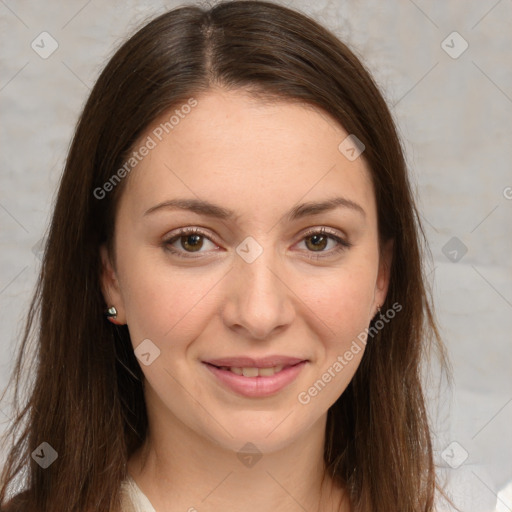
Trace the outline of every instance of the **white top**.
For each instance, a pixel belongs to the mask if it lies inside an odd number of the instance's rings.
[[[121,487],[122,497],[122,512],[156,512],[149,500],[137,485],[136,483],[129,474],[126,479],[122,483]]]

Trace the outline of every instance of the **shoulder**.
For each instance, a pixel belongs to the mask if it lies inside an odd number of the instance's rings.
[[[130,476],[121,483],[121,512],[156,512],[147,498],[142,492],[132,478]],[[32,506],[28,510],[28,501],[29,493],[26,491],[15,495],[9,502],[4,505],[0,506],[0,512],[36,512]]]

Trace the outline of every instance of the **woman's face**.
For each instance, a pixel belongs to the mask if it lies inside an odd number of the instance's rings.
[[[119,322],[126,323],[146,380],[146,398],[150,423],[168,428],[175,426],[205,437],[226,448],[238,450],[249,441],[263,451],[273,451],[303,436],[326,420],[326,412],[345,389],[357,369],[365,348],[360,337],[384,299],[388,284],[389,248],[379,256],[376,206],[371,180],[364,160],[338,148],[349,134],[322,112],[285,102],[261,102],[242,92],[214,91],[196,97],[192,108],[174,108],[155,123],[139,140],[149,148],[130,174],[119,203],[115,231],[115,261],[112,267],[103,248],[103,289],[108,304],[117,307]],[[180,115],[168,123],[176,109]],[[199,230],[185,235],[180,230]]]

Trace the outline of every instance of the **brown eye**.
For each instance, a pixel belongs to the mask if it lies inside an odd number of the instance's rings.
[[[351,247],[353,244],[334,233],[329,231],[325,228],[320,228],[322,229],[311,230],[306,234],[302,240],[307,248],[308,258],[312,259],[316,259],[332,257]],[[329,242],[334,242],[334,246],[331,250],[327,249]]]
[[[180,257],[195,257],[193,256],[187,256],[193,253],[199,254],[211,251],[203,250],[206,241],[211,244],[215,249],[216,245],[211,240],[207,234],[197,228],[183,228],[174,236],[164,241],[163,244],[164,248],[173,254]]]
[[[327,245],[329,237],[319,234],[314,234],[305,238],[306,242],[306,246],[310,249],[314,251],[319,251],[317,250],[323,251]],[[308,243],[308,240],[311,240],[311,243]]]
[[[182,247],[186,250],[195,252],[201,249],[203,245],[202,236],[195,234],[193,235],[185,235],[180,237]]]

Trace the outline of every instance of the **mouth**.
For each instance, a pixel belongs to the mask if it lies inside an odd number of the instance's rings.
[[[219,360],[202,361],[203,363],[217,379],[222,386],[238,394],[248,397],[264,397],[276,394],[295,380],[308,361],[303,359],[277,356],[262,359],[240,358],[234,358]]]
[[[218,366],[212,365],[217,368],[224,371],[229,371],[237,375],[247,377],[268,377],[280,372],[284,369],[284,365],[279,365],[275,366],[262,368],[254,367],[238,367]]]

